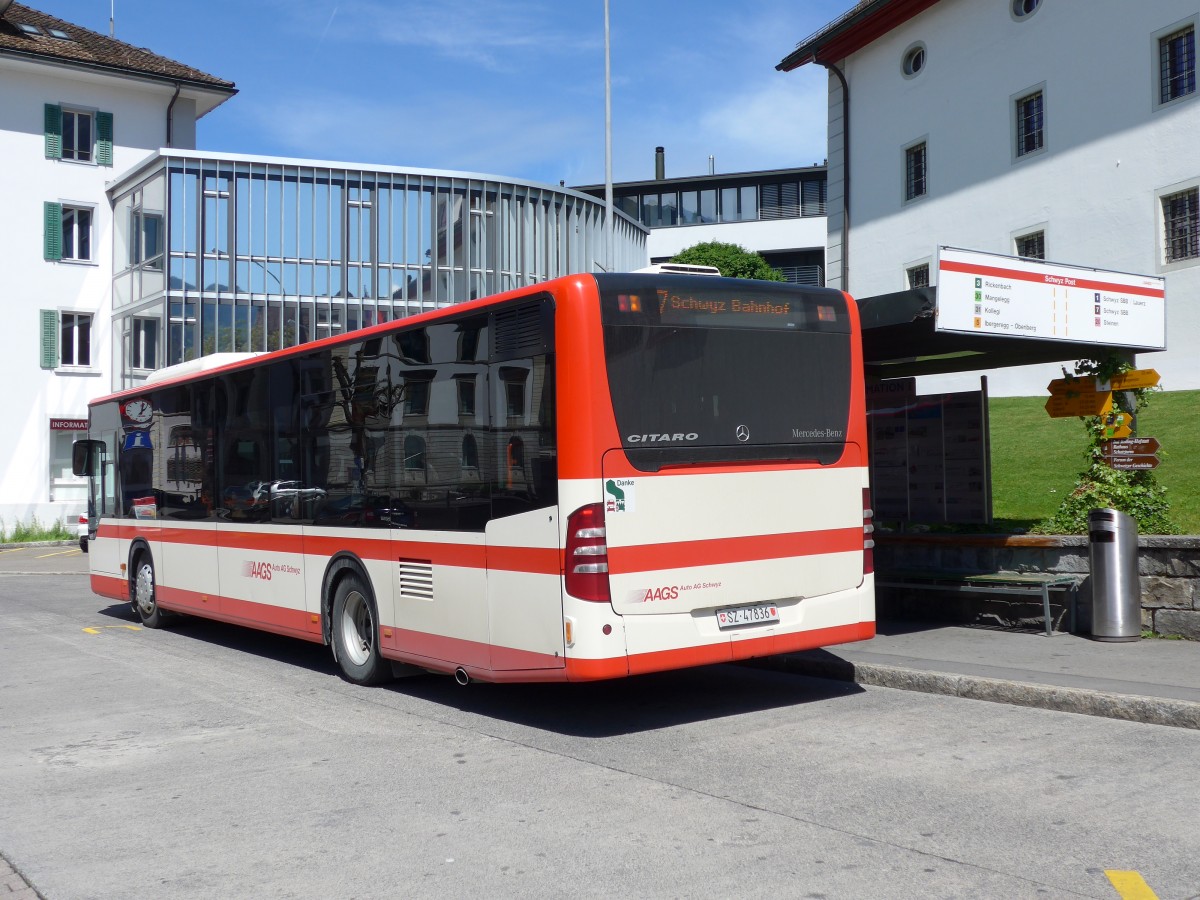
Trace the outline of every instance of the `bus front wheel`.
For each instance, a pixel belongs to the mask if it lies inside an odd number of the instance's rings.
[[[156,595],[155,572],[152,560],[148,552],[143,552],[138,555],[133,568],[132,607],[144,626],[148,628],[158,628],[163,627],[168,614],[157,605]]]
[[[338,582],[332,605],[331,635],[335,657],[344,678],[353,683],[365,685],[377,684],[391,678],[391,664],[380,654],[378,621],[373,601],[358,574],[348,574]]]

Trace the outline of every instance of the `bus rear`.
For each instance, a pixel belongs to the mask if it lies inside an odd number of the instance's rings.
[[[857,311],[851,298],[837,291],[706,277],[595,275],[599,302],[558,303],[560,507],[564,515],[564,599],[568,678],[599,678],[777,654],[873,637],[874,611],[864,392]]]

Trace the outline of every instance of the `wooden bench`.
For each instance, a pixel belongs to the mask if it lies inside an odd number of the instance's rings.
[[[1054,636],[1053,623],[1050,608],[1050,591],[1061,590],[1070,594],[1068,602],[1069,630],[1075,631],[1075,610],[1078,581],[1071,575],[1044,573],[996,573],[969,574],[908,570],[895,570],[876,574],[876,586],[891,588],[916,588],[963,593],[1000,593],[1016,595],[1036,595],[1041,597],[1046,636]]]

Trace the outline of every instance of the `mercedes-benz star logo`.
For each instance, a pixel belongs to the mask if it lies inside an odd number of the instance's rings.
[[[744,425],[738,425],[735,432],[737,439],[741,442],[748,442],[750,435],[748,427]]]

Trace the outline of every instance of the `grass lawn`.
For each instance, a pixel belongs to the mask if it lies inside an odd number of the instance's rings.
[[[1085,464],[1086,437],[1081,421],[1075,418],[1051,419],[1044,409],[1047,397],[1024,398],[992,398],[989,403],[993,488],[993,511],[999,531],[1026,528],[1054,512],[1064,495],[1070,492]],[[1153,393],[1149,407],[1138,419],[1138,436],[1158,438],[1162,446],[1156,477],[1168,490],[1172,516],[1183,534],[1200,534],[1200,401],[1200,390]]]

